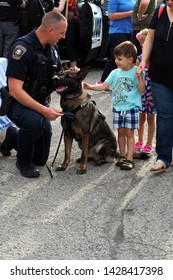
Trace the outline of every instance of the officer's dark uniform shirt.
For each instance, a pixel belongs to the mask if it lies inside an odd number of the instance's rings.
[[[62,71],[62,66],[57,50],[57,48],[53,46],[47,45],[45,49],[42,46],[36,35],[34,30],[26,35],[16,40],[12,46],[9,53],[8,64],[6,74],[7,77],[12,77],[19,80],[24,81],[23,89],[32,96],[35,100],[40,101],[37,95],[36,99],[31,93],[33,85],[35,80],[38,80],[46,84],[44,84],[47,88],[47,92],[44,97],[48,96],[52,91],[51,85],[50,85],[53,74],[53,65],[57,65],[57,72]],[[37,88],[41,88],[40,84]]]

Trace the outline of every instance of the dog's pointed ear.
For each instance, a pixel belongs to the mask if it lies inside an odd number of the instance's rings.
[[[85,66],[87,67],[83,67],[78,73],[78,76],[81,81],[84,80],[89,71],[90,67],[89,66]]]

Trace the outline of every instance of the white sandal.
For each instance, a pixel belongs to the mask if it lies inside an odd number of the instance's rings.
[[[155,164],[150,168],[150,171],[157,171],[155,172],[159,171],[162,171],[168,168],[168,167],[163,161],[159,159],[160,160],[157,160]]]

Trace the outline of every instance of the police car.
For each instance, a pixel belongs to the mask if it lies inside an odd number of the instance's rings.
[[[108,56],[108,35],[109,21],[107,15],[107,6],[108,0],[79,0],[79,9],[81,17],[80,24],[78,52],[78,59],[85,62],[96,59],[102,59]],[[66,61],[67,57],[66,52],[65,40],[62,39],[58,44],[61,59]]]

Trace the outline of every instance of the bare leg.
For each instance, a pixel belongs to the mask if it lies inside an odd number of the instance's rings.
[[[128,160],[133,161],[134,147],[134,141],[135,143],[134,134],[134,129],[130,129],[126,128],[127,145],[127,158]]]
[[[138,131],[138,141],[141,143],[143,143],[144,130],[144,126],[146,118],[146,114],[144,114],[140,113],[140,123]]]
[[[152,142],[154,137],[155,131],[155,115],[148,114],[147,117],[148,128],[147,141],[146,145],[148,145],[152,146]]]
[[[126,141],[125,132],[125,128],[119,128],[118,131],[118,141],[120,153],[120,156],[122,156],[126,157]]]

